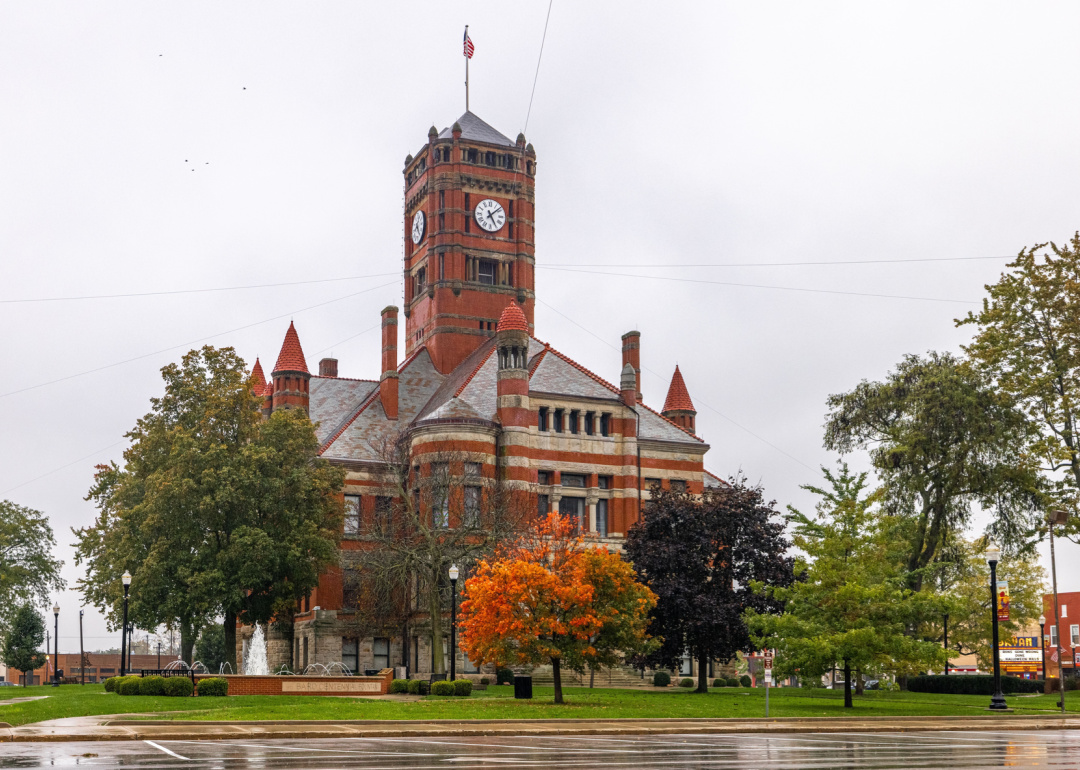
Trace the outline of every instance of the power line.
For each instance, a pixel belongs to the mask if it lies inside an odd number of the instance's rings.
[[[16,304],[73,301],[127,298],[219,292],[256,289],[347,281],[390,276],[399,274],[396,272],[358,276],[349,276],[336,278],[281,282],[276,283],[176,290],[71,296],[30,298],[0,299],[0,304]]]
[[[682,278],[667,276],[646,275],[551,267],[536,265],[537,269],[546,269],[562,272],[567,272],[618,277],[643,278],[651,280],[660,280],[689,283],[765,289],[823,294],[911,300],[935,302],[969,304],[978,305],[979,302],[955,299],[923,297],[907,295],[897,295],[863,292],[768,285],[708,280],[693,278]]]
[[[124,443],[124,439],[111,444],[83,457],[53,469],[45,473],[0,492],[0,495],[6,495],[13,491],[30,484],[55,473],[99,455],[112,448]]]
[[[816,474],[820,471],[809,465],[725,414],[716,408],[698,398],[696,401],[732,424],[796,463]],[[620,349],[605,339],[544,301],[537,298],[536,301],[550,309],[568,321],[597,339],[609,347],[622,353]],[[643,365],[643,370],[648,372],[662,381],[666,381],[665,377]]]
[[[293,316],[303,312],[354,297],[392,285],[397,281],[392,281],[385,284],[369,288],[340,297],[276,316],[221,332],[205,336],[192,341],[171,346],[152,352],[66,376],[0,394],[0,399],[6,397],[48,386],[112,368],[154,356],[180,348],[191,346],[221,336],[230,334],[284,318]]]
[[[325,352],[331,351],[336,347],[352,340],[382,326],[382,322],[374,325],[364,330],[342,340],[314,353],[315,357]]]
[[[543,52],[553,0],[549,0],[549,5],[547,11],[540,49],[529,102],[523,133],[527,132],[529,120],[532,106]]]
[[[648,264],[610,263],[557,263],[546,265],[544,267],[607,267],[630,268],[739,268],[772,267],[833,266],[841,266],[877,264],[895,264],[990,260],[1014,259],[1014,256],[968,256],[966,257],[949,257],[894,259],[878,259],[823,261],[790,262],[738,263],[713,263],[679,264],[655,263]]]

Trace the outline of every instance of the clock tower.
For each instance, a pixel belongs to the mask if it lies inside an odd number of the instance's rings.
[[[407,156],[403,173],[405,189],[404,312],[406,319],[406,357],[425,344],[437,369],[447,375],[483,342],[494,335],[503,310],[514,300],[524,313],[531,333],[534,326],[534,185],[537,156],[521,133],[514,142],[467,110],[451,127],[440,132],[433,126],[429,131],[427,144],[414,156]]]

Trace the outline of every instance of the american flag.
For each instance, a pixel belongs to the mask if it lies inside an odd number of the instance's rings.
[[[469,36],[466,28],[464,35],[463,53],[465,57],[471,59],[474,53],[474,45]]]

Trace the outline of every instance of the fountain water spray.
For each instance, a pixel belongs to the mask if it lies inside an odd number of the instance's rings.
[[[269,671],[265,636],[260,625],[256,624],[254,632],[250,640],[244,662],[243,673],[247,675],[269,675]]]

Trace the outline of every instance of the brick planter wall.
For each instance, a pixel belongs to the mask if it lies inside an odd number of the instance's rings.
[[[371,695],[388,694],[393,676],[393,669],[383,669],[378,676],[347,676],[334,677],[312,676],[271,676],[227,675],[220,677],[205,675],[196,675],[196,681],[213,678],[225,678],[229,684],[228,695],[301,695],[324,696]]]

